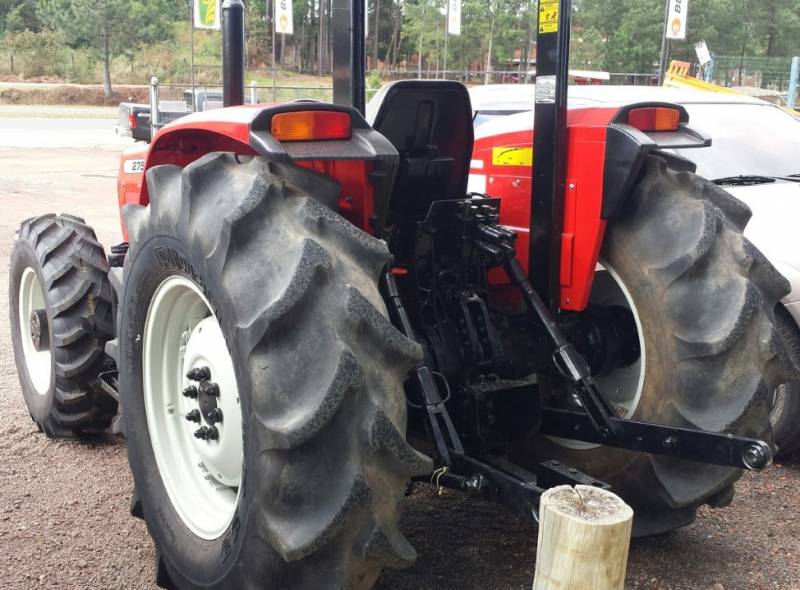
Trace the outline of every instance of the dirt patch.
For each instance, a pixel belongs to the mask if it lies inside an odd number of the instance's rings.
[[[0,104],[27,105],[60,105],[115,106],[122,102],[147,102],[149,93],[148,86],[114,86],[111,98],[105,98],[102,85],[41,85],[29,84],[0,89]]]
[[[41,83],[62,84],[66,82],[63,79],[57,76],[35,76],[23,79],[16,75],[4,74],[0,74],[0,82],[13,83]]]

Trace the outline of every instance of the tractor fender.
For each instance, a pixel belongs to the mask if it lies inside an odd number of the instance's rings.
[[[643,165],[648,155],[657,151],[677,169],[692,170],[692,162],[666,151],[671,148],[704,147],[710,145],[710,140],[688,126],[688,114],[683,107],[669,103],[638,103],[624,107],[596,107],[573,109],[567,113],[567,159],[563,222],[561,237],[560,306],[563,310],[582,311],[587,306],[607,224],[618,212],[623,211],[643,170]],[[533,113],[523,113],[506,117],[496,123],[490,122],[477,130],[470,170],[470,189],[502,199],[500,221],[518,234],[517,255],[527,270],[528,264],[532,166],[536,159],[533,150]],[[680,110],[680,125],[678,131],[645,133],[627,124],[627,115],[631,109],[651,106],[672,108]],[[493,271],[490,280],[501,298],[509,282],[503,271]]]
[[[360,228],[371,233],[378,233],[385,220],[399,159],[397,151],[383,136],[371,129],[358,111],[348,107],[310,101],[300,101],[279,105],[246,105],[197,113],[180,119],[159,130],[148,148],[136,148],[124,153],[120,165],[118,184],[118,196],[120,211],[127,205],[148,205],[149,197],[145,175],[152,167],[169,164],[183,168],[209,153],[224,152],[245,156],[258,156],[279,164],[293,165],[333,177],[342,186],[342,214]],[[277,114],[297,111],[332,111],[349,113],[352,121],[352,136],[345,140],[281,142],[270,134],[272,116]],[[123,234],[127,241],[127,233],[123,222]]]

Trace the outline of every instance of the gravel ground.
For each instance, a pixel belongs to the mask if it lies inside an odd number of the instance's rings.
[[[18,383],[10,341],[7,312],[0,314],[0,375],[6,387],[0,388],[0,539],[0,588],[152,589],[153,547],[143,524],[127,514],[132,482],[127,466],[124,441],[107,437],[89,442],[51,442],[38,433],[26,412]],[[739,493],[732,507],[721,510],[702,510],[698,522],[675,533],[632,543],[627,588],[661,590],[800,588],[800,500],[796,492],[800,474],[800,457],[793,457],[759,474],[746,474],[738,487]],[[448,492],[440,496],[423,487],[409,497],[401,526],[421,555],[415,567],[401,571],[386,571],[379,582],[378,589],[529,589],[535,560],[536,529],[494,507]],[[118,240],[115,177],[119,147],[112,141],[107,147],[66,149],[19,149],[4,131],[4,120],[0,117],[0,301],[7,302],[8,258],[15,229],[23,218],[51,211],[69,211],[85,216],[106,246]],[[30,120],[30,134],[47,133],[45,120]],[[93,145],[94,138],[75,138],[76,145]]]

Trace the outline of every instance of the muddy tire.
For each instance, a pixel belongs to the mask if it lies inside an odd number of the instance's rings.
[[[781,304],[775,307],[776,328],[780,336],[785,354],[785,362],[792,379],[773,388],[771,396],[770,420],[772,425],[775,442],[779,449],[778,456],[789,455],[800,448],[800,330],[791,315]]]
[[[636,306],[645,352],[640,394],[630,417],[636,420],[736,434],[772,441],[769,417],[769,388],[764,381],[779,382],[778,342],[773,326],[773,306],[788,290],[788,284],[742,234],[750,215],[749,209],[720,188],[691,173],[671,171],[662,159],[651,155],[627,211],[609,223],[602,256],[621,279]],[[733,498],[733,484],[742,474],[736,469],[591,445],[575,449],[543,436],[528,442],[527,458],[544,456],[559,459],[605,481],[635,509],[634,534],[640,536],[662,533],[691,523],[700,505],[724,506]]]
[[[103,344],[113,336],[113,294],[107,278],[108,265],[104,252],[93,231],[82,219],[66,215],[58,216],[52,214],[27,220],[20,226],[11,256],[9,283],[11,336],[23,395],[33,421],[47,436],[63,438],[101,431],[109,426],[116,413],[117,402],[96,387],[97,375],[107,367]]]
[[[147,172],[150,207],[130,206],[123,211],[132,243],[126,262],[122,310],[120,383],[130,465],[136,482],[131,511],[145,520],[157,550],[156,581],[165,588],[268,588],[272,589],[371,588],[383,566],[400,567],[411,564],[417,555],[396,527],[405,485],[411,475],[430,471],[430,461],[405,443],[406,406],[402,382],[422,350],[391,327],[378,288],[378,278],[389,257],[386,245],[352,226],[321,202],[336,202],[340,187],[328,177],[255,159],[241,161],[230,154],[211,154],[183,169],[162,165]],[[240,480],[226,483],[236,496],[228,523],[216,534],[198,535],[180,510],[182,501],[172,496],[158,462],[145,397],[143,362],[148,356],[147,318],[159,286],[177,278],[203,296],[219,326],[232,363],[240,409],[242,450]],[[226,412],[219,443],[235,417]],[[193,442],[192,424],[181,435]],[[200,488],[183,492],[203,499]],[[222,404],[228,392],[221,386],[218,399]],[[175,448],[191,443],[175,439]]]

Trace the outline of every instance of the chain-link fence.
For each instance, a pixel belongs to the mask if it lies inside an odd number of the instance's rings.
[[[718,56],[714,56],[712,63],[708,65],[704,76],[706,80],[723,86],[734,87],[745,93],[769,100],[773,98],[788,104],[797,104],[797,97],[787,96],[792,82],[792,57]],[[794,91],[796,92],[796,79]]]
[[[459,81],[467,85],[498,84],[531,83],[535,82],[535,69],[527,73],[518,69],[494,70],[489,71],[481,70],[457,70],[439,71],[413,68],[407,69],[381,70],[376,73],[384,80],[418,79],[446,79]],[[646,73],[615,73],[570,70],[570,83],[585,84],[640,85],[658,85],[658,72]]]
[[[151,84],[151,102],[157,105],[153,120],[156,126],[160,127],[186,114],[222,108],[223,104],[223,85],[200,85],[172,84],[162,84],[155,78]],[[245,102],[249,104],[290,102],[296,100],[316,100],[328,102],[332,101],[332,87],[320,86],[259,85],[252,80],[245,88]]]
[[[610,73],[608,84],[615,85],[655,86],[659,83],[658,75],[657,71],[652,73]]]
[[[252,76],[245,88],[245,98],[248,103],[277,103],[308,99],[323,101],[333,101],[333,87],[319,83],[331,77],[330,72],[323,72],[322,77],[299,73],[292,70],[248,70],[248,77]],[[221,66],[199,65],[195,69],[196,82],[193,94],[191,84],[158,84],[159,110],[159,126],[165,124],[177,116],[190,112],[207,110],[222,107]],[[371,99],[383,83],[396,80],[411,79],[445,79],[456,80],[468,85],[534,83],[536,73],[517,70],[452,70],[436,72],[432,70],[410,68],[377,71],[368,73],[367,101]],[[571,82],[584,84],[649,85],[657,84],[657,74],[589,72],[571,72]]]
[[[757,57],[735,56],[715,56],[713,60],[713,70],[711,77],[713,82],[726,86],[746,86],[783,91],[787,90],[791,64],[791,57]]]

